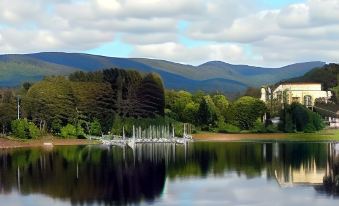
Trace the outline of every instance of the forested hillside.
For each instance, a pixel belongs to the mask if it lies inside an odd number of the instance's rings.
[[[12,56],[2,56],[0,59],[0,87],[12,87],[17,86],[25,82],[35,82],[41,80],[44,76],[57,75],[67,75],[78,70],[74,68],[61,65],[57,65],[52,63],[43,62],[38,60],[23,56],[14,55]]]
[[[339,64],[332,63],[322,66],[324,67],[315,68],[304,75],[300,77],[287,80],[284,82],[314,82],[321,83],[324,90],[331,90],[333,95],[330,101],[326,102],[319,99],[316,102],[314,110],[318,113],[325,117],[337,117],[337,112],[339,108],[338,106],[339,100]]]
[[[244,92],[249,87],[259,87],[264,84],[271,84],[286,79],[303,75],[308,71],[315,67],[320,67],[325,64],[322,62],[308,62],[290,65],[277,68],[271,68],[257,67],[245,65],[234,65],[219,61],[212,61],[196,66],[178,63],[162,60],[139,58],[119,58],[77,53],[47,52],[43,53],[16,55],[0,55],[0,86],[5,87],[10,87],[17,86],[27,81],[33,82],[41,80],[44,76],[57,75],[68,75],[75,71],[96,71],[109,68],[120,68],[126,70],[135,70],[146,73],[156,73],[160,75],[164,82],[164,86],[168,89],[184,90],[192,92],[200,90],[208,92],[221,92],[230,96],[234,96]]]
[[[315,68],[303,75],[303,76],[295,78],[286,81],[293,82],[318,82],[322,84],[325,90],[333,88],[337,86],[338,84],[339,66],[339,64],[337,64],[331,63],[333,64],[328,64],[321,67]]]

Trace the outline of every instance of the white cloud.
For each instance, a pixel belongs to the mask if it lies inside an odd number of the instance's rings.
[[[264,9],[257,6],[260,0],[119,0],[34,0],[30,1],[14,0],[0,0],[0,52],[5,53],[20,53],[42,51],[85,51],[113,41],[117,33],[123,42],[131,45],[134,50],[133,55],[147,56],[189,63],[211,60],[221,60],[246,64],[269,65],[278,65],[292,63],[297,61],[312,60],[337,61],[339,36],[339,0],[309,0],[303,3],[287,5],[279,9]],[[192,46],[180,41],[179,36],[184,36],[197,41],[205,41],[203,46]],[[187,30],[178,29],[178,24],[182,21],[188,22]],[[251,52],[245,51],[244,46],[251,48]]]
[[[94,0],[94,5],[95,5],[101,10],[111,12],[116,12],[122,9],[122,6],[120,2],[116,0],[96,0],[95,2]]]
[[[307,4],[310,9],[310,14],[312,19],[315,23],[324,24],[334,24],[338,25],[339,17],[339,1],[335,0],[309,0]]]
[[[37,14],[36,12],[44,11],[41,7],[41,1],[23,1],[13,0],[15,1],[9,0],[3,0],[1,1],[0,2],[0,21],[3,23],[13,24],[13,25],[22,23],[33,20],[36,20]]]
[[[297,28],[309,26],[310,21],[309,12],[309,8],[307,5],[303,4],[294,4],[282,9],[279,13],[278,18],[277,20],[280,27],[293,28]]]
[[[204,61],[220,59],[223,60],[227,59],[231,62],[235,63],[239,63],[247,57],[242,47],[234,44],[215,44],[203,46],[195,47],[194,48],[186,47],[180,44],[172,42],[167,42],[169,43],[158,44],[140,45],[136,46],[135,51],[132,55],[136,56],[160,59],[166,59],[180,62],[184,63],[189,62],[196,64],[203,63]]]

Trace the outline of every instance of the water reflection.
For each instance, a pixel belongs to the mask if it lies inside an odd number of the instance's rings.
[[[334,196],[338,195],[339,169],[339,145],[331,143],[219,143],[198,142],[186,145],[173,145],[169,144],[157,145],[152,144],[138,145],[134,150],[116,147],[83,146],[71,147],[57,147],[52,150],[46,150],[42,148],[30,149],[0,150],[0,193],[6,195],[16,193],[23,195],[36,194],[42,194],[50,197],[69,202],[74,205],[83,204],[101,204],[105,205],[120,204],[129,204],[145,202],[149,203],[158,200],[163,195],[166,181],[175,182],[179,179],[186,179],[190,177],[207,178],[211,176],[229,178],[226,174],[235,174],[239,176],[244,176],[248,179],[258,178],[264,178],[268,181],[276,181],[281,188],[290,187],[307,186],[313,188],[321,194],[325,193]]]

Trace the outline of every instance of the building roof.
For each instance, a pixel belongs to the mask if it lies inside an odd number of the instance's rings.
[[[339,118],[339,106],[336,104],[330,104],[320,103],[316,103],[314,107],[316,111],[320,114],[324,116],[330,117]]]
[[[317,82],[286,82],[279,84],[282,85],[311,85],[318,84],[316,85],[320,84],[321,86],[321,83]]]

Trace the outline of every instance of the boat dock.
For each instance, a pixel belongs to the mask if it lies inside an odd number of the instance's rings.
[[[158,143],[173,144],[185,144],[189,142],[193,141],[193,139],[191,135],[187,133],[187,126],[184,125],[184,132],[183,137],[175,137],[174,132],[174,128],[172,134],[170,134],[169,129],[159,129],[159,132],[155,132],[153,133],[157,135],[156,136],[152,135],[144,135],[148,133],[141,131],[141,128],[136,129],[133,125],[133,136],[128,138],[125,136],[125,132],[123,132],[123,136],[115,135],[102,135],[101,137],[95,136],[87,136],[87,138],[93,140],[97,140],[101,142],[104,145],[106,145],[124,147],[128,146],[134,149],[136,144],[154,144]]]

